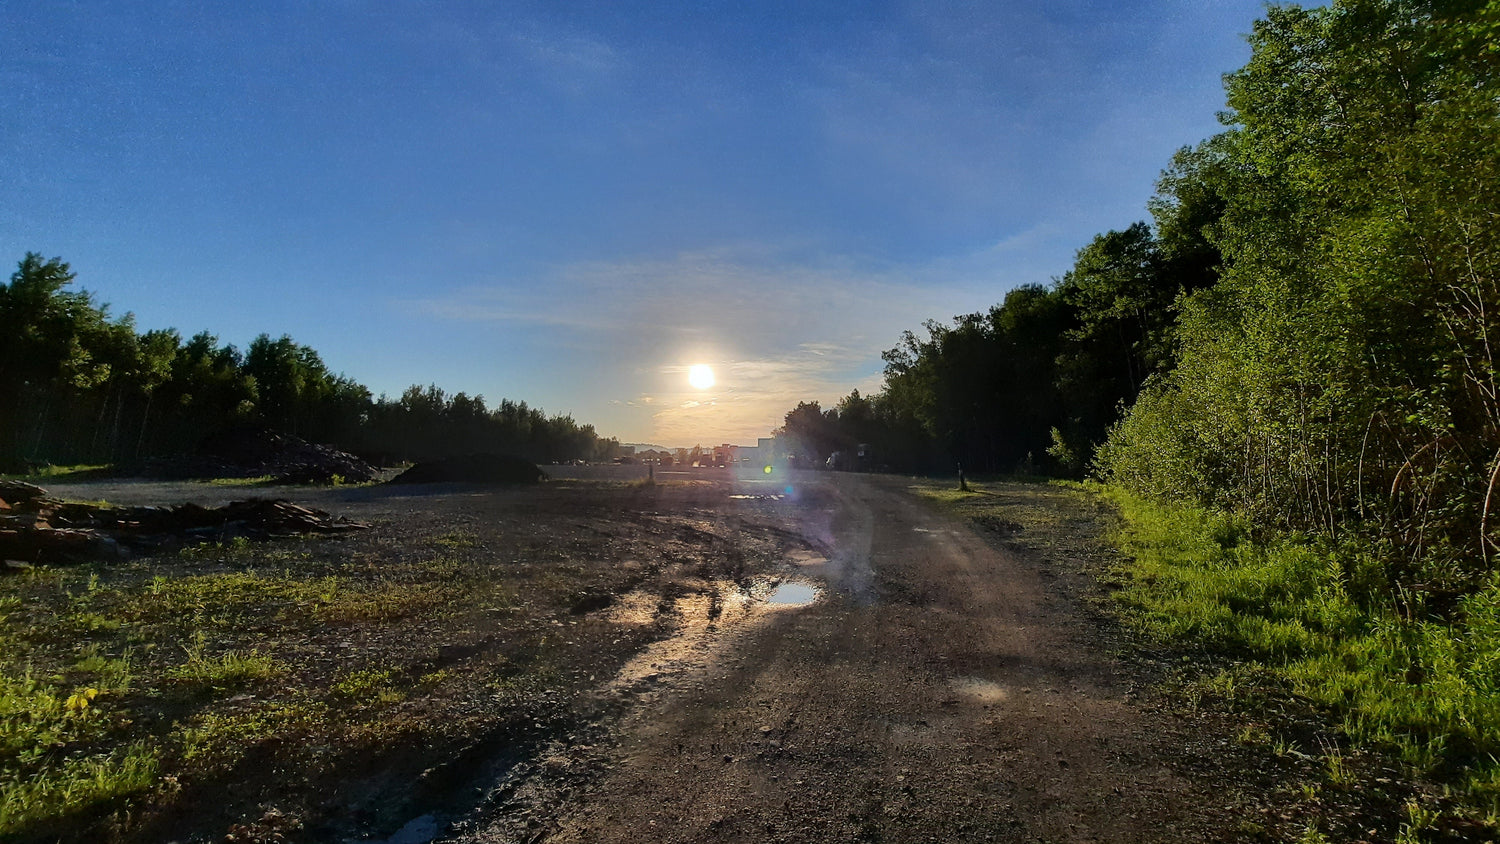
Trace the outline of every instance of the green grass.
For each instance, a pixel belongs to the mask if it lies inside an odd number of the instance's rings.
[[[201,644],[189,653],[187,661],[164,672],[163,679],[193,691],[212,691],[221,692],[233,690],[276,676],[281,670],[271,658],[254,651],[227,651],[212,657],[202,655]]]
[[[43,825],[65,815],[153,787],[157,767],[155,752],[138,743],[109,753],[87,753],[127,720],[113,699],[129,685],[129,669],[124,660],[109,660],[88,651],[74,668],[99,675],[99,686],[74,686],[39,680],[28,673],[17,676],[0,675],[0,840]]]
[[[396,702],[404,697],[399,690],[395,689],[395,672],[389,669],[367,669],[349,672],[342,675],[333,683],[329,690],[330,698],[346,705],[362,705],[372,703],[386,704]]]
[[[0,474],[0,479],[25,481],[35,483],[41,481],[63,481],[73,479],[84,479],[103,476],[112,468],[109,464],[76,464],[63,466],[45,465],[31,473],[21,474]]]
[[[227,769],[241,760],[247,748],[269,739],[285,739],[293,735],[314,733],[326,719],[326,708],[314,702],[300,700],[291,702],[267,703],[245,710],[199,712],[186,723],[179,726],[175,736],[183,760],[206,770]]]
[[[104,602],[114,615],[129,621],[162,622],[176,619],[187,620],[209,616],[227,618],[248,615],[271,616],[290,611],[313,612],[334,600],[340,591],[340,580],[332,576],[301,578],[250,570],[177,577],[155,576],[144,589]]]
[[[210,485],[233,487],[249,487],[273,485],[276,481],[276,477],[272,475],[262,475],[264,476],[246,477],[214,478],[207,481]]]
[[[1420,613],[1398,612],[1396,599],[1381,590],[1376,564],[1368,551],[1291,536],[1252,541],[1247,525],[1230,515],[1149,502],[1113,488],[1104,490],[1125,519],[1116,541],[1129,558],[1120,573],[1125,585],[1116,595],[1129,622],[1150,636],[1229,652],[1273,677],[1294,694],[1336,715],[1349,738],[1394,752],[1418,774],[1452,776],[1470,797],[1492,814],[1500,812],[1500,624],[1500,572],[1481,589],[1463,599],[1454,621],[1447,623]],[[1338,785],[1346,777],[1341,757],[1327,761],[1329,780]]]
[[[150,790],[156,786],[159,763],[157,753],[143,744],[134,744],[112,753],[82,757],[69,757],[60,764],[31,777],[0,779],[0,838],[51,828],[62,818],[87,811],[91,808]]]

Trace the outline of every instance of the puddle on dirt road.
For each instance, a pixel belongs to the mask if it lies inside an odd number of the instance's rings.
[[[712,663],[726,631],[743,627],[754,618],[754,603],[733,581],[714,581],[709,594],[691,594],[673,599],[666,607],[662,606],[660,597],[645,593],[632,593],[623,600],[612,620],[622,624],[639,624],[653,622],[665,617],[674,621],[676,629],[664,638],[652,643],[625,664],[605,688],[612,693],[653,688],[664,679]]]
[[[658,621],[664,616],[675,620],[676,629],[668,636],[651,644],[624,665],[606,688],[616,693],[626,690],[640,691],[653,688],[669,678],[715,664],[719,651],[731,644],[733,635],[748,632],[771,617],[769,611],[802,607],[816,601],[824,589],[812,581],[797,579],[759,581],[748,589],[731,581],[715,581],[710,594],[691,594],[674,599],[669,608],[663,608],[659,597],[647,592],[632,592],[621,598],[611,610],[610,620],[623,625],[638,625]],[[810,555],[808,562],[824,563],[823,558]]]
[[[782,500],[785,496],[782,494],[732,494],[727,497],[736,500]]]
[[[442,829],[442,825],[436,816],[432,814],[425,814],[410,821],[388,838],[383,840],[379,844],[428,844],[437,838]]]
[[[767,603],[774,606],[784,607],[803,606],[811,603],[817,599],[820,590],[812,584],[793,581],[786,581],[777,586],[767,598]]]

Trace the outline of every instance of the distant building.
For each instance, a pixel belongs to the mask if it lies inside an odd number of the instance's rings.
[[[647,449],[638,453],[636,456],[641,463],[654,465],[669,466],[673,465],[674,461],[674,456],[672,452],[664,450]]]

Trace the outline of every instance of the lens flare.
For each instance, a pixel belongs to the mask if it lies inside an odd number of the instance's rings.
[[[705,364],[695,364],[690,367],[688,378],[689,384],[696,389],[703,390],[713,387],[716,381],[712,368]]]

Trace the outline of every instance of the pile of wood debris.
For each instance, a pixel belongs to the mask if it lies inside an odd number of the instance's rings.
[[[222,542],[239,536],[254,540],[308,533],[336,533],[364,529],[367,525],[281,500],[252,499],[210,508],[190,503],[169,507],[115,507],[63,501],[49,496],[44,488],[19,481],[0,481],[0,556],[6,570],[24,569],[33,565],[112,560],[173,550],[182,546],[206,542]]]

